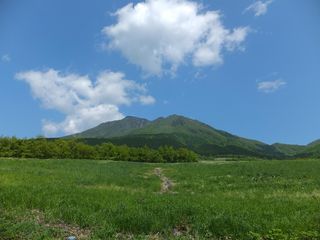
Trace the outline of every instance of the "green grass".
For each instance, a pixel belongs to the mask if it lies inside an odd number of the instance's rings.
[[[131,237],[135,239],[290,239],[320,239],[320,161],[313,160],[275,161],[223,161],[180,164],[153,164],[84,160],[24,160],[2,159],[0,163],[0,239],[62,239],[76,230],[76,234],[86,232],[84,239],[127,239]],[[174,185],[170,192],[160,194],[161,180],[154,173],[154,168],[161,168],[164,175],[173,181]]]

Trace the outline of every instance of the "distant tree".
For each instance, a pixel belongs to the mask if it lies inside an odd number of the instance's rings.
[[[103,159],[107,160],[109,159],[113,159],[115,158],[117,153],[116,148],[113,144],[109,143],[104,143],[98,146],[97,147],[98,157],[99,159]]]
[[[0,138],[0,157],[33,158],[45,159],[54,158],[59,158],[63,159],[67,158],[76,159],[107,159],[119,161],[153,162],[185,162],[196,161],[197,155],[193,152],[185,148],[175,149],[170,146],[165,146],[158,149],[152,149],[147,146],[137,148],[129,147],[125,145],[117,146],[110,143],[105,143],[96,146],[92,146],[75,139],[68,139],[48,140],[42,137],[38,137],[34,139],[18,139],[14,137],[12,138]]]

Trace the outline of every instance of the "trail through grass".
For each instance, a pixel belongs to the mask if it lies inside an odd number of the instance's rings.
[[[162,169],[160,168],[156,168],[154,169],[155,175],[159,177],[161,181],[161,191],[159,192],[163,193],[167,193],[170,192],[170,191],[174,184],[171,180],[164,175]]]

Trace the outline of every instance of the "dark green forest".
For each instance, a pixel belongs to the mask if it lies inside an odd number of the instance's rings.
[[[185,148],[174,148],[170,146],[162,146],[156,149],[152,149],[146,146],[142,147],[129,147],[125,145],[117,146],[111,143],[104,143],[94,146],[86,144],[76,139],[58,139],[50,140],[43,138],[28,139],[6,138],[0,138],[0,157],[23,158],[55,159],[86,159],[107,160],[124,161],[147,162],[166,162],[170,163],[179,162],[193,162],[197,160],[197,154]]]

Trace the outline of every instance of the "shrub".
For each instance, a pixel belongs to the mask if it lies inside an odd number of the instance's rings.
[[[117,146],[111,143],[104,143],[96,146],[92,146],[75,139],[60,139],[50,140],[43,138],[28,139],[6,138],[0,138],[0,157],[29,158],[37,158],[42,159],[59,158],[64,159],[68,158],[75,159],[107,159],[119,161],[153,162],[167,162],[171,163],[176,162],[195,162],[198,156],[193,152],[185,148],[176,149],[170,146],[164,146],[157,149],[152,149],[146,146],[138,148],[130,147],[125,145]]]

